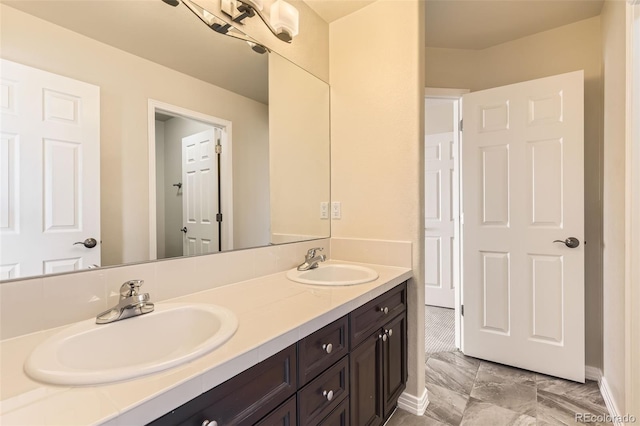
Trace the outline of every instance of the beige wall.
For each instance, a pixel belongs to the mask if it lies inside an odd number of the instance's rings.
[[[269,134],[269,147],[271,206],[271,241],[275,243],[301,239],[298,237],[328,237],[330,233],[330,220],[320,218],[320,202],[330,202],[330,165],[329,86],[308,73],[301,73],[298,67],[285,59],[271,54],[269,61],[269,105],[270,111]]]
[[[588,243],[585,248],[585,265],[586,287],[585,295],[586,323],[586,365],[602,367],[602,272],[601,237],[602,203],[601,198],[602,166],[602,89],[601,80],[602,58],[600,17],[589,19],[478,51],[428,48],[426,54],[426,87],[461,88],[475,91],[582,69],[585,73],[585,239]]]
[[[603,373],[620,415],[625,413],[625,283],[625,141],[626,119],[626,27],[625,2],[607,0],[604,5],[601,16],[603,41],[604,126],[603,235],[603,341]]]
[[[251,147],[253,142],[267,134],[267,106],[257,102],[103,44],[1,4],[1,31],[0,50],[3,58],[97,85],[101,87],[101,202],[103,246],[103,266],[146,260],[149,256],[148,164],[147,113],[149,98],[228,120],[233,123],[233,146],[246,146],[246,150],[257,156]],[[260,126],[253,120],[245,126],[247,118],[255,115],[264,117]],[[248,174],[252,173],[252,163],[242,164]],[[233,173],[242,173],[237,166]]]
[[[156,167],[156,251],[158,260],[166,257],[165,210],[164,211],[165,201],[165,167]],[[165,135],[165,122],[157,120],[155,122],[155,135],[156,143],[155,147],[156,157],[156,164],[165,164]]]
[[[408,241],[412,242],[414,278],[409,282],[408,313],[409,335],[409,379],[407,393],[420,397],[424,389],[424,260],[422,256],[424,242],[423,187],[424,82],[423,78],[424,2],[417,0],[398,1],[380,0],[352,14],[333,22],[330,26],[331,102],[331,136],[332,200],[342,202],[342,219],[332,221],[332,237],[359,238]],[[402,31],[385,31],[380,25],[392,22],[402,22]]]
[[[286,0],[299,10],[299,33],[290,44],[281,41],[271,34],[267,28],[257,16],[250,19],[245,19],[244,24],[232,23],[245,33],[279,54],[302,67],[324,81],[329,82],[329,25],[321,18],[302,0]],[[231,22],[220,10],[220,0],[198,0],[197,3],[214,14]],[[265,11],[276,0],[264,0]]]

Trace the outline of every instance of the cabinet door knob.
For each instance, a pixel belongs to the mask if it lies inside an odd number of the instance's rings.
[[[218,423],[215,421],[204,420],[202,423],[202,426],[218,426]]]
[[[385,330],[385,333],[390,337],[392,336],[393,332],[393,330],[391,329],[387,330]]]
[[[384,343],[385,341],[386,343],[387,338],[387,334],[386,333],[384,334],[380,334],[378,337],[378,339],[382,339]]]
[[[389,308],[387,307],[381,307],[380,309],[379,307],[379,312],[381,312],[385,314],[385,315],[388,314],[389,310]]]
[[[331,343],[327,343],[329,344],[324,344],[322,345],[322,349],[328,354],[330,354],[332,351],[333,347]]]
[[[328,391],[324,390],[326,391],[323,391],[323,396],[329,401],[331,401],[333,398],[334,394],[332,390]]]

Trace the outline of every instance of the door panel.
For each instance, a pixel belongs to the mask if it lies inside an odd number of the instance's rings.
[[[0,141],[0,218],[1,252],[0,279],[6,279],[77,270],[101,264],[100,243],[91,249],[75,243],[92,237],[100,242],[100,87],[5,60],[0,60],[2,79],[2,89]]]
[[[183,255],[189,255],[204,254],[218,251],[217,247],[218,237],[218,224],[216,220],[218,193],[218,181],[217,162],[215,150],[216,141],[220,138],[221,129],[214,128],[189,136],[182,139],[183,149],[182,169],[184,186],[183,193],[183,226],[187,231],[184,236]]]
[[[457,147],[454,132],[425,135],[425,304],[449,308],[454,308],[454,284],[455,280],[454,267],[454,240],[455,236],[454,219],[456,207],[455,198],[458,194],[455,190],[455,154]]]
[[[463,95],[464,129],[462,155],[464,228],[463,254],[464,328],[464,351],[469,355],[577,381],[584,381],[584,264],[583,75],[581,71]],[[570,248],[561,242],[569,237],[575,237],[581,242],[577,248]]]

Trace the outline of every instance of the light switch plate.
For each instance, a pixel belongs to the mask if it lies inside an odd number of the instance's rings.
[[[331,205],[331,218],[334,219],[341,219],[341,202],[337,201],[333,201]]]
[[[321,202],[320,205],[320,219],[328,219],[329,217],[329,203],[327,202]]]

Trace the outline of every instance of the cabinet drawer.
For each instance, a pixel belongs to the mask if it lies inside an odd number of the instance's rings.
[[[294,395],[283,404],[255,425],[258,426],[296,426],[297,424],[296,417],[297,419],[296,404],[296,396]]]
[[[350,417],[349,412],[349,398],[345,398],[331,413],[318,424],[318,426],[349,426],[349,421]]]
[[[204,420],[215,421],[220,425],[253,425],[295,393],[297,386],[297,366],[296,345],[291,346],[207,392],[153,422],[153,425],[186,425],[201,426]]]
[[[299,384],[302,386],[347,354],[349,349],[348,338],[348,316],[346,316],[330,324],[301,340],[298,344],[298,350],[299,358],[298,362],[299,372]]]
[[[350,344],[352,349],[369,336],[372,331],[383,326],[385,322],[406,310],[406,282],[405,282],[364,305],[351,313],[351,333]]]
[[[298,392],[299,425],[312,425],[317,423],[322,419],[336,407],[348,396],[349,390],[349,370],[348,357],[344,357],[333,366],[309,383],[303,389]]]

